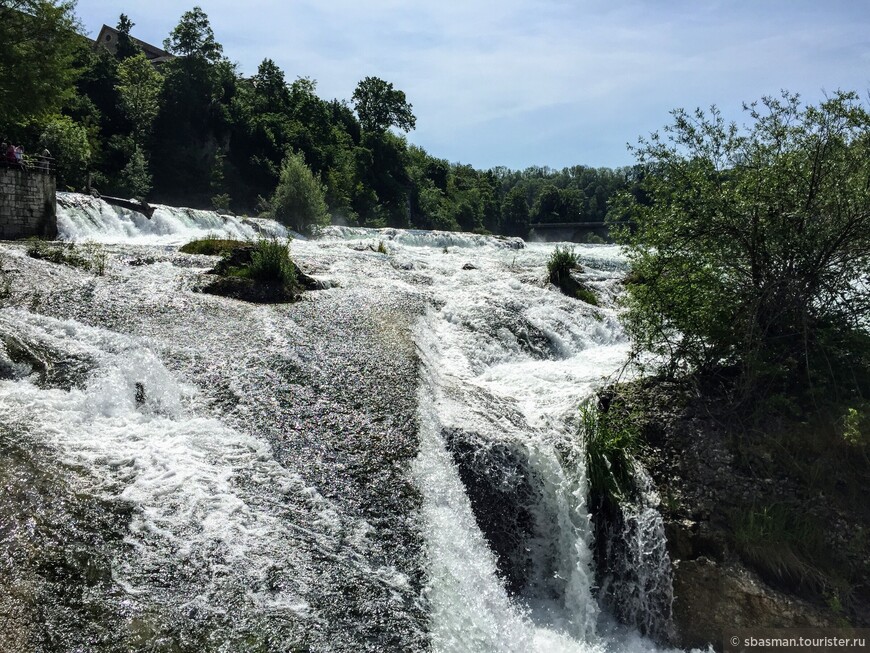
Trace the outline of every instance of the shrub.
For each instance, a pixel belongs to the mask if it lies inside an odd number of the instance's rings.
[[[870,266],[870,116],[853,93],[839,92],[817,106],[803,106],[796,95],[785,94],[746,107],[751,122],[745,131],[725,122],[719,111],[673,112],[674,123],[634,148],[644,174],[641,197],[623,194],[610,213],[614,218],[631,220],[635,226],[614,229],[618,240],[626,246],[631,268],[625,301],[624,323],[637,351],[654,352],[668,374],[697,370],[738,369],[747,389],[758,389],[776,382],[792,391],[838,381],[839,371],[856,368],[853,333],[867,330],[862,321],[870,311],[870,286],[860,283]]]
[[[554,284],[559,285],[559,279],[564,276],[568,276],[572,270],[580,269],[579,260],[573,248],[569,247],[564,248],[557,246],[553,252],[547,264],[548,275],[550,279]]]
[[[329,216],[325,199],[325,190],[319,180],[305,163],[303,154],[291,152],[283,161],[278,185],[269,203],[268,216],[300,232],[307,232],[313,227],[329,224]]]

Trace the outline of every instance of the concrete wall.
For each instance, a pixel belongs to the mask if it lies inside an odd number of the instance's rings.
[[[52,239],[57,237],[56,202],[56,182],[53,174],[36,171],[25,171],[15,168],[0,167],[0,240],[10,240],[38,236]]]

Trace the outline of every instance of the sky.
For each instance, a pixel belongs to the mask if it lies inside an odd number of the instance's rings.
[[[671,109],[718,106],[727,118],[745,123],[742,104],[787,89],[814,103],[838,88],[870,95],[870,3],[865,0],[646,0],[500,0],[285,0],[199,0],[226,55],[246,75],[253,74],[264,57],[273,59],[284,71],[288,82],[300,76],[315,79],[319,96],[349,100],[358,82],[366,76],[379,76],[406,93],[418,123],[407,139],[437,157],[485,168],[501,165],[516,169],[535,165],[559,168],[572,165],[611,166],[631,165],[635,160],[626,145],[668,124]],[[114,26],[121,12],[134,20],[133,36],[158,46],[195,2],[78,0],[77,14],[91,38],[95,37],[103,23]]]

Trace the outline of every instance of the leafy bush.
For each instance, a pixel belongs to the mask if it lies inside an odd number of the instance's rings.
[[[80,188],[86,184],[86,173],[91,157],[91,148],[86,127],[67,116],[55,116],[50,119],[40,137],[40,146],[48,149],[55,160],[58,182],[58,186],[72,186]]]
[[[747,107],[751,122],[744,132],[725,122],[719,111],[673,112],[674,123],[640,143],[635,152],[645,172],[641,193],[621,196],[610,215],[616,219],[633,221],[634,228],[615,228],[616,237],[627,249],[632,271],[626,292],[624,322],[637,350],[654,352],[668,372],[738,368],[747,387],[756,389],[775,383],[797,390],[837,382],[838,370],[855,369],[855,334],[867,328],[862,322],[870,311],[870,285],[864,283],[870,263],[870,116],[854,93],[839,92],[817,106],[803,106],[796,95],[785,93],[779,99],[767,97]]]
[[[324,188],[318,179],[306,164],[302,153],[291,152],[283,161],[278,185],[269,203],[268,213],[270,217],[300,232],[305,232],[316,226],[329,224],[329,216],[326,205]]]
[[[552,282],[558,285],[560,277],[569,275],[572,270],[580,269],[579,260],[573,248],[569,247],[564,248],[557,246],[553,252],[547,264],[547,268],[549,277]]]

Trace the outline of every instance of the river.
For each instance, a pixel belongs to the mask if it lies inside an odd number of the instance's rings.
[[[601,308],[566,297],[545,282],[545,265],[555,245],[467,234],[329,227],[316,239],[293,239],[290,253],[304,271],[332,285],[290,305],[259,306],[197,292],[215,258],[178,253],[178,245],[210,233],[232,238],[287,235],[279,224],[161,206],[151,219],[81,195],[59,194],[60,238],[107,255],[105,275],[29,258],[22,243],[0,243],[0,261],[10,289],[0,313],[0,508],[0,611],[7,616],[0,651],[396,651],[487,652],[648,651],[656,647],[631,627],[616,625],[596,599],[582,444],[577,435],[577,406],[622,369],[629,349],[613,306],[625,262],[616,246],[577,246],[587,282],[601,297]]]

